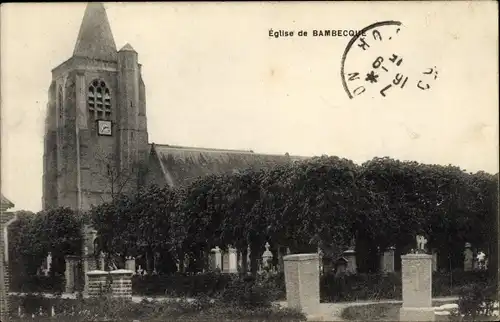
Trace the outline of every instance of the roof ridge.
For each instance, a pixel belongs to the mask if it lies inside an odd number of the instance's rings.
[[[198,147],[186,146],[174,145],[164,144],[152,143],[152,145],[156,146],[169,148],[176,149],[195,150],[213,152],[237,152],[242,153],[242,152],[254,154],[254,151],[250,150],[229,149],[215,148]]]
[[[262,153],[256,152],[252,150],[227,149],[216,148],[196,147],[188,146],[174,145],[166,144],[150,143],[151,146],[156,146],[174,149],[178,149],[195,151],[212,152],[226,152],[241,153],[245,153],[254,155],[258,155],[274,157],[284,157],[297,158],[301,158],[305,159],[312,158],[311,156],[306,156],[294,155],[287,153],[282,154],[270,153]]]

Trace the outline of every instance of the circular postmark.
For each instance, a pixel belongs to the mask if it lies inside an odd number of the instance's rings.
[[[343,54],[341,62],[341,76],[343,87],[350,99],[363,95],[367,95],[386,97],[391,91],[403,89],[413,83],[421,90],[430,90],[429,79],[437,79],[437,71],[435,66],[422,72],[423,76],[410,75],[412,70],[405,67],[405,46],[400,42],[403,31],[403,24],[399,21],[387,21],[377,22],[364,28],[350,40]]]

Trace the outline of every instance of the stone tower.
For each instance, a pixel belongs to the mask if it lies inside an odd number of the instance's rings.
[[[52,81],[49,88],[44,145],[43,208],[47,209],[62,206],[84,210],[89,209],[92,204],[98,204],[111,199],[115,195],[135,190],[141,183],[141,170],[145,168],[145,161],[149,152],[146,113],[145,88],[141,74],[141,66],[138,62],[138,54],[128,43],[118,52],[103,3],[89,3],[86,8],[72,57],[52,70]]]

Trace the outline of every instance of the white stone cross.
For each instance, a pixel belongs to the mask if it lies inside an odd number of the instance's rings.
[[[424,236],[418,235],[417,234],[416,240],[417,244],[417,248],[420,250],[425,250],[425,245],[427,244],[427,240]]]

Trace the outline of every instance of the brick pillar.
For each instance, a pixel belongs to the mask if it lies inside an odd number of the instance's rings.
[[[134,271],[121,269],[119,270],[111,271],[110,273],[112,277],[113,282],[112,283],[112,288],[113,296],[120,298],[132,299],[132,281],[131,281]]]
[[[93,270],[86,273],[88,283],[87,290],[87,295],[91,297],[97,296],[100,294],[102,287],[103,289],[106,285],[107,278],[108,276],[108,272],[104,271],[97,270]]]

